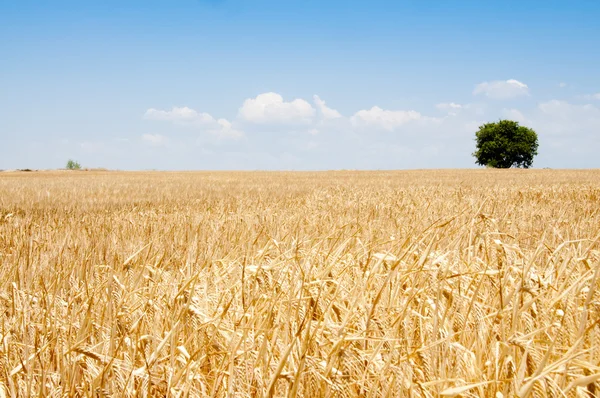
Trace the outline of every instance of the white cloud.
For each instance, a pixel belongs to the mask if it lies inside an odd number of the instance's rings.
[[[276,93],[271,92],[258,95],[257,97],[245,100],[242,106],[239,110],[239,116],[246,121],[259,124],[310,123],[315,115],[315,109],[306,101],[302,99],[295,99],[290,102],[285,102],[282,96]]]
[[[440,103],[436,105],[436,108],[442,110],[455,110],[462,109],[463,107],[463,105],[452,102],[448,103]]]
[[[322,115],[324,119],[332,119],[341,118],[342,116],[337,110],[327,107],[325,101],[321,99],[318,95],[313,95],[313,99],[318,109]]]
[[[159,110],[152,108],[148,109],[144,114],[144,118],[149,120],[166,121],[183,124],[207,124],[214,123],[215,119],[210,114],[198,112],[188,107],[174,107],[169,111]]]
[[[231,122],[225,119],[218,119],[216,127],[207,131],[210,133],[220,138],[238,139],[244,136],[243,131],[234,128]]]
[[[361,110],[355,113],[351,120],[352,125],[357,127],[362,126],[376,126],[388,131],[391,131],[407,123],[421,119],[422,115],[418,112],[412,110],[408,111],[399,110],[395,111],[389,110],[385,110],[379,107],[375,106],[368,110]]]
[[[443,111],[446,111],[449,116],[457,116],[458,112],[462,109],[468,107],[452,102],[448,103],[442,103],[436,104],[436,108]]]
[[[142,136],[142,140],[149,144],[153,146],[161,146],[165,144],[167,140],[168,139],[164,136],[159,134],[143,134]]]
[[[567,83],[563,82],[560,82],[558,85],[558,87],[563,88],[567,87]]]
[[[504,81],[496,81],[484,82],[476,85],[472,95],[484,95],[492,99],[497,99],[501,100],[506,99],[529,95],[529,89],[527,85],[519,81],[512,79]]]
[[[169,111],[159,110],[152,108],[148,109],[144,115],[144,119],[172,122],[176,124],[194,127],[200,129],[220,138],[238,139],[245,135],[242,131],[235,128],[232,123],[225,119],[216,119],[207,113],[198,112],[193,109],[186,107],[174,107]],[[143,136],[144,140],[155,145],[158,144],[159,137],[153,137],[147,134]]]
[[[317,135],[319,134],[319,130],[315,128],[316,129],[312,129],[308,130],[308,134],[312,135],[315,136],[313,135]]]
[[[511,120],[518,122],[523,125],[528,124],[530,124],[530,122],[524,114],[520,111],[516,109],[504,109],[503,108],[502,113],[503,118]]]

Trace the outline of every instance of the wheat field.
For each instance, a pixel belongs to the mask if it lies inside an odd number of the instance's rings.
[[[0,397],[10,396],[335,397],[431,397],[594,396],[600,392],[600,250],[600,171],[520,170],[436,170],[391,172],[45,172],[0,174]]]

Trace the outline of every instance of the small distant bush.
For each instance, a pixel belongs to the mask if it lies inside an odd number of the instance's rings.
[[[76,161],[69,159],[66,166],[66,169],[71,170],[80,170],[81,168],[81,164]]]

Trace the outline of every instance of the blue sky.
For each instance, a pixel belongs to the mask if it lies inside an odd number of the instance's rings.
[[[0,1],[0,169],[63,167],[70,157],[86,166],[125,169],[392,169],[473,167],[474,133],[481,123],[507,117],[537,130],[541,146],[533,167],[574,168],[600,168],[600,29],[600,2],[596,1],[351,1],[184,0],[178,1]]]

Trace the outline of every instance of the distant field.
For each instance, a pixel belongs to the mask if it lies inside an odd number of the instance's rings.
[[[241,172],[128,172],[13,172],[0,174],[0,396],[169,396],[434,397],[441,395],[471,397],[554,396],[585,397],[600,394],[600,176],[600,171],[518,170],[442,170],[438,171],[293,173]]]

